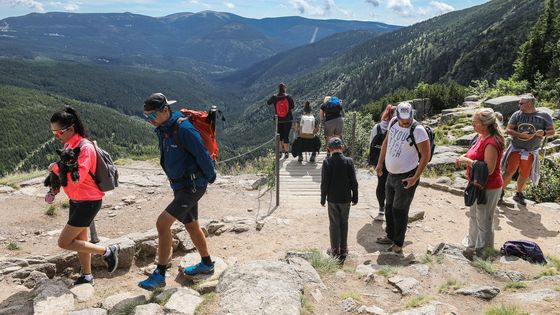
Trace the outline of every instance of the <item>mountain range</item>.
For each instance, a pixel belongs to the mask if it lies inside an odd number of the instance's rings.
[[[511,76],[519,47],[525,40],[543,7],[542,0],[493,0],[481,5],[445,14],[407,27],[401,27],[379,23],[335,20],[314,20],[297,17],[250,19],[219,12],[180,13],[158,18],[129,13],[117,14],[81,14],[59,13],[32,14],[0,20],[0,84],[10,87],[16,86],[50,95],[107,106],[128,115],[140,115],[142,100],[152,92],[163,91],[169,98],[178,99],[181,107],[206,108],[211,105],[219,105],[227,114],[228,122],[219,137],[223,151],[233,154],[269,139],[273,109],[264,102],[275,91],[278,82],[285,82],[296,103],[298,113],[304,101],[309,99],[316,108],[325,95],[336,95],[343,99],[345,108],[357,109],[400,88],[411,88],[421,82],[434,83],[456,82],[467,85],[473,80],[485,79],[490,82]]]

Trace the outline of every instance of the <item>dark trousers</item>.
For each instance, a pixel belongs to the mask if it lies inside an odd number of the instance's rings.
[[[339,253],[346,252],[347,250],[348,224],[348,220],[350,207],[350,203],[338,203],[328,202],[329,225],[330,239],[331,249],[332,249]]]
[[[386,184],[388,176],[388,172],[385,166],[385,164],[383,164],[383,172],[382,176],[378,176],[377,175],[378,181],[376,189],[376,195],[378,202],[379,206],[379,210],[380,212],[384,211],[385,207],[386,191]]]
[[[396,245],[400,247],[404,245],[405,236],[408,222],[408,215],[413,198],[419,181],[412,187],[408,189],[405,189],[402,180],[414,175],[415,170],[410,172],[401,174],[389,174],[387,179],[386,188],[386,203],[385,207],[386,229],[387,237]]]

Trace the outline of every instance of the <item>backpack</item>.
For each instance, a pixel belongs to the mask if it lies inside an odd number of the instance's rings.
[[[302,115],[300,123],[301,131],[302,134],[314,134],[315,128],[315,117],[313,116],[306,115]]]
[[[370,147],[368,159],[368,164],[371,165],[376,166],[380,155],[382,145],[386,135],[386,131],[384,134],[382,131],[381,127],[378,123],[376,129],[377,130],[376,134],[373,138],[370,144]]]
[[[213,161],[216,161],[218,154],[218,146],[215,131],[217,116],[220,115],[223,122],[225,119],[221,111],[217,110],[213,105],[210,111],[197,111],[184,108],[180,110],[184,117],[185,118],[179,118],[173,128],[173,134],[175,142],[180,146],[183,147],[179,139],[177,132],[181,123],[188,119],[199,133],[202,139],[204,145]]]
[[[87,171],[102,192],[110,191],[118,187],[118,178],[119,176],[118,171],[109,153],[97,146],[95,142],[85,139],[80,142],[79,147],[83,145],[84,141],[89,141],[93,144],[96,151],[96,171],[94,175],[90,170]]]
[[[430,157],[428,161],[429,163],[432,159],[435,151],[435,133],[431,127],[427,126],[423,126],[427,133],[430,146]],[[411,141],[410,145],[414,145],[418,153],[420,159],[421,155],[414,137],[414,131],[417,126],[420,125],[417,121],[413,121],[413,122],[410,129],[410,133],[407,139],[410,139]],[[398,119],[394,119],[391,123],[389,127],[389,129],[393,126],[398,122]]]
[[[276,114],[277,114],[279,118],[284,118],[288,115],[289,111],[289,106],[288,97],[282,97],[284,98],[277,99],[275,106],[276,110]]]
[[[531,241],[524,241],[521,240],[517,241],[506,241],[500,250],[500,254],[508,256],[515,256],[523,259],[532,263],[546,264],[547,262],[541,249],[535,242]]]

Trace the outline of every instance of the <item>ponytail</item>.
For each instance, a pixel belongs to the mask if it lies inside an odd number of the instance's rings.
[[[83,123],[79,115],[75,109],[69,105],[65,105],[63,111],[57,112],[53,114],[50,120],[51,123],[57,123],[61,125],[63,129],[73,127],[76,133],[83,137],[87,137],[87,132]]]

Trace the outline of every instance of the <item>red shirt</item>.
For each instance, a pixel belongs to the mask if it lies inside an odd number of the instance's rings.
[[[69,173],[67,174],[68,178],[68,185],[63,188],[69,199],[76,201],[92,201],[101,200],[105,195],[98,187],[89,173],[90,172],[95,175],[97,158],[97,153],[93,143],[89,141],[85,141],[81,147],[77,163],[78,162],[79,180],[76,184],[72,180]],[[64,148],[76,148],[84,138],[76,133],[64,146]],[[59,171],[58,165],[53,166],[53,172],[58,175]]]
[[[475,160],[484,161],[484,152],[487,145],[491,145],[495,147],[498,152],[498,156],[495,168],[492,174],[489,174],[486,189],[495,189],[503,187],[503,181],[500,162],[504,151],[500,149],[498,144],[493,136],[490,136],[485,139],[478,138],[476,142],[469,150],[466,155],[466,157],[474,161]],[[470,171],[471,167],[467,165],[467,178],[471,179],[470,178]]]

